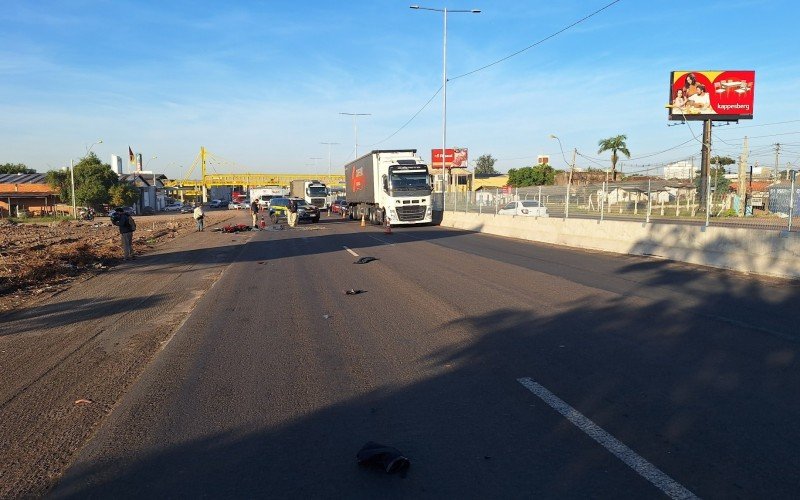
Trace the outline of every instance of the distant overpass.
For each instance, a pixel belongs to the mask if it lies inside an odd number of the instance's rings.
[[[165,186],[179,189],[183,195],[196,196],[202,195],[203,202],[208,201],[208,188],[218,186],[240,187],[246,190],[253,187],[274,185],[281,186],[289,186],[290,182],[297,179],[310,180],[318,180],[332,186],[343,184],[345,179],[343,174],[260,173],[216,173],[215,165],[223,167],[228,165],[235,166],[233,163],[223,160],[209,152],[202,146],[199,153],[188,170],[185,178],[165,181]],[[200,166],[201,179],[199,180],[189,178],[198,166]],[[213,173],[208,173],[209,160],[211,160]]]

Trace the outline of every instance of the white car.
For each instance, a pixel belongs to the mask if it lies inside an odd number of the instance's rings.
[[[183,204],[179,202],[174,202],[176,203],[171,203],[165,206],[163,210],[166,211],[179,211],[183,208]]]
[[[543,206],[536,200],[524,200],[520,201],[514,201],[510,202],[498,210],[498,215],[514,215],[521,216],[544,217],[548,217],[547,208]]]

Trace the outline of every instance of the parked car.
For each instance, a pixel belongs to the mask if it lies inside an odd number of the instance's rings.
[[[223,200],[217,199],[213,199],[209,204],[209,208],[221,208],[225,206],[226,204]]]
[[[250,204],[247,200],[243,200],[238,202],[232,201],[228,204],[228,209],[231,210],[235,209],[236,210],[245,209],[249,208]]]
[[[548,217],[547,208],[543,206],[536,200],[511,201],[502,208],[498,210],[498,215],[512,215],[523,216],[544,217]]]
[[[194,209],[191,205],[187,204],[185,205],[183,205],[180,210],[180,213],[184,214],[187,213],[192,213]]]
[[[346,200],[335,200],[331,205],[331,212],[335,214],[347,214],[348,206]]]
[[[182,209],[183,205],[183,203],[179,202],[175,202],[169,204],[164,207],[163,211],[168,212],[174,211],[178,212]]]
[[[131,206],[127,206],[125,207],[121,207],[126,214],[131,215],[135,215],[135,209]],[[116,207],[113,208],[108,211],[108,216],[110,216],[116,211]]]

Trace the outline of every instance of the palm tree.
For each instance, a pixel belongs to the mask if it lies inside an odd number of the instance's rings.
[[[616,181],[616,166],[618,159],[618,153],[623,153],[628,159],[631,156],[626,143],[627,135],[617,135],[619,136],[611,137],[606,139],[600,140],[598,144],[599,146],[598,154],[602,153],[606,151],[611,151],[612,173],[612,180]]]

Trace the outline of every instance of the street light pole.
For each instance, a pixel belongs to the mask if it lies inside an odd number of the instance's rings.
[[[446,192],[449,186],[447,171],[445,167],[446,138],[447,114],[447,16],[448,12],[457,13],[471,13],[476,14],[482,12],[478,9],[462,10],[453,10],[424,7],[417,5],[411,5],[410,8],[417,10],[425,10],[443,13],[443,60],[442,83],[443,96],[442,107],[442,139],[441,164],[443,179],[442,209],[444,214],[445,206]]]
[[[573,150],[572,162],[573,163],[569,164],[564,153],[561,141],[556,135],[552,134],[551,133],[550,138],[558,141],[563,160],[570,166],[570,170],[569,174],[568,179],[567,189],[565,197],[565,218],[568,218],[569,210],[569,201],[571,185],[576,159],[577,150],[575,147]]]
[[[331,146],[334,145],[339,145],[339,143],[333,142],[322,142],[319,144],[327,145],[328,147],[328,176],[329,174],[328,182],[332,182],[331,175]]]
[[[352,116],[353,119],[355,138],[354,159],[358,158],[357,150],[358,144],[358,139],[357,126],[356,117],[361,116],[371,116],[371,113],[359,113],[339,112],[340,115]]]
[[[77,214],[75,194],[74,166],[74,161],[72,158],[70,161],[70,169],[72,201],[73,215],[73,219],[77,220]]]

